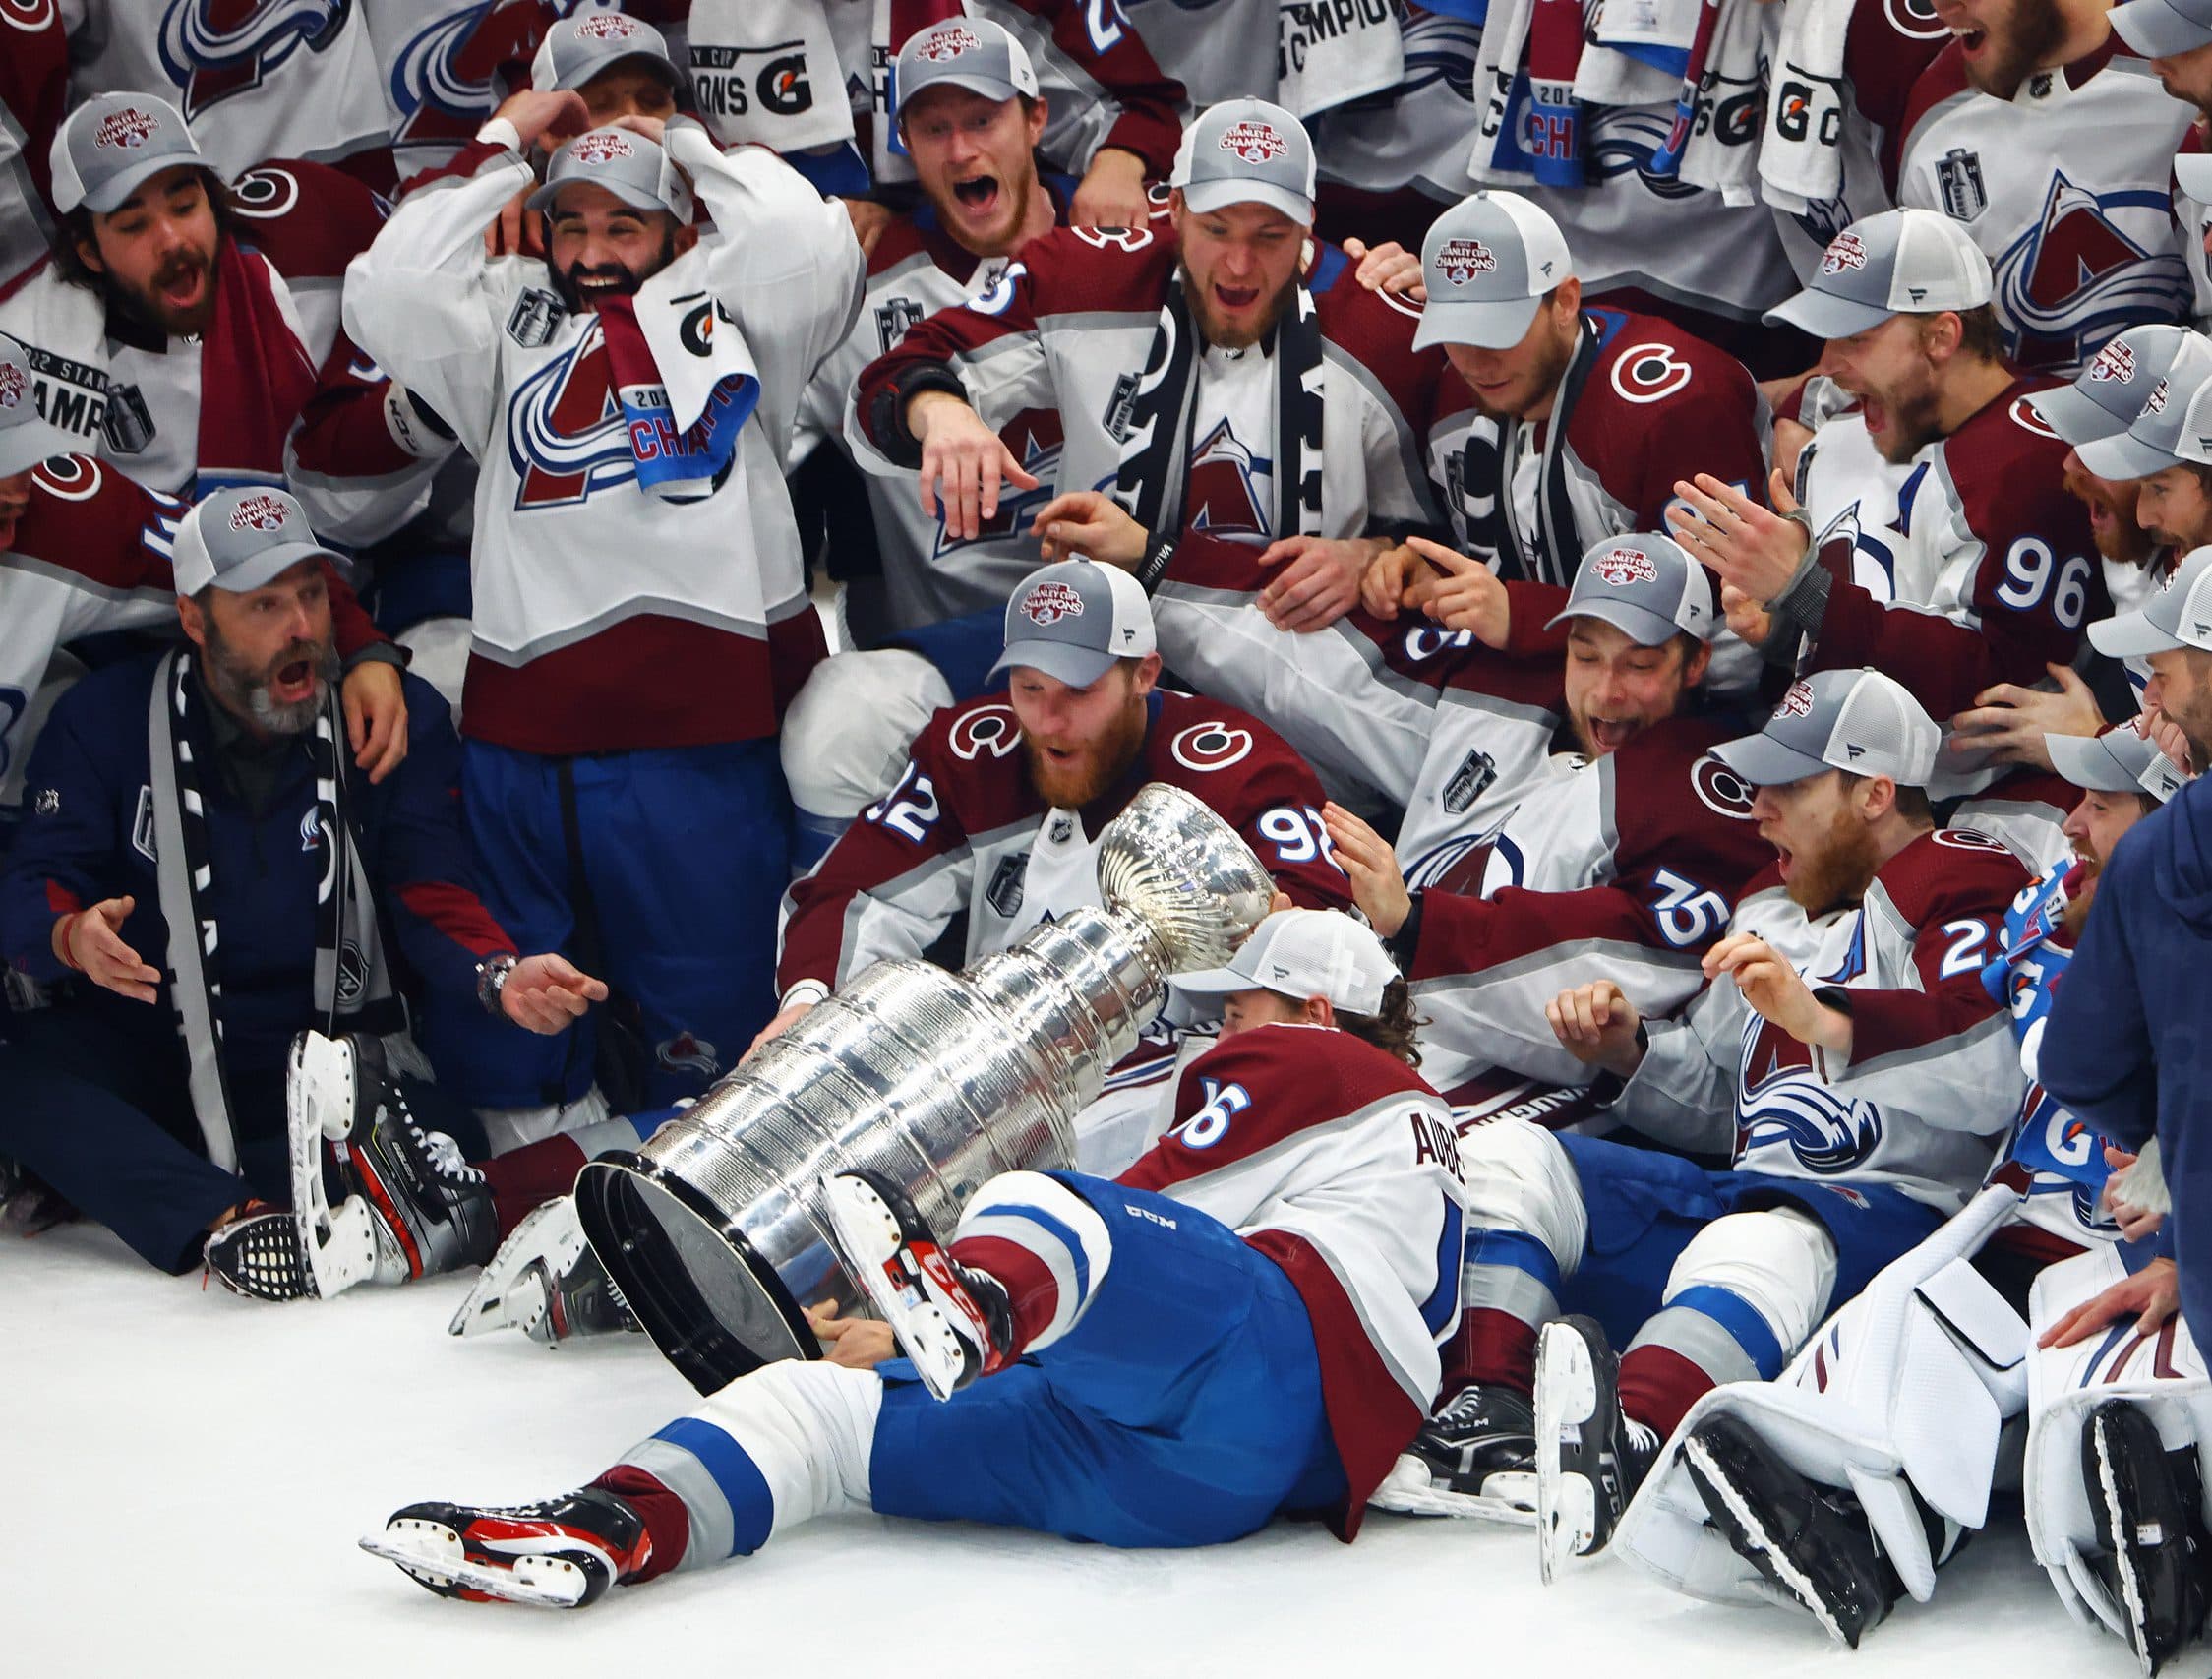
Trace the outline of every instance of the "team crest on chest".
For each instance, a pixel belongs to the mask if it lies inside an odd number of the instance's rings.
[[[323,52],[336,41],[352,14],[353,0],[171,0],[160,22],[157,48],[164,70],[179,90],[182,112],[188,121],[216,103],[261,85],[267,75],[302,51]]]

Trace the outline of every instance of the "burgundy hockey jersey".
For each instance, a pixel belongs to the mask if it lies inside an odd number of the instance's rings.
[[[967,915],[966,961],[1005,948],[1024,932],[1076,907],[1099,904],[1094,849],[1101,832],[1142,787],[1155,780],[1185,789],[1237,829],[1287,893],[1305,907],[1349,908],[1350,896],[1318,814],[1324,795],[1310,770],[1267,725],[1219,702],[1154,690],[1144,748],[1115,786],[1080,812],[1050,809],[1030,783],[1016,716],[1003,693],[940,711],[916,740],[908,766],[891,792],[861,815],[808,874],[793,884],[785,900],[778,989],[808,979],[834,989],[876,960],[920,956],[961,912]]]
[[[53,223],[49,159],[50,145],[68,104],[68,55],[60,0],[0,0],[0,298],[45,257]]]
[[[1349,1487],[1331,1525],[1347,1541],[1356,1533],[1367,1498],[1426,1417],[1440,1382],[1439,1347],[1457,1328],[1465,1193],[1451,1111],[1429,1084],[1394,1056],[1342,1031],[1299,1025],[1266,1025],[1224,1039],[1183,1072],[1169,1130],[1117,1181],[1183,1201],[1228,1226],[1286,1272],[1311,1317],[1327,1418]]]

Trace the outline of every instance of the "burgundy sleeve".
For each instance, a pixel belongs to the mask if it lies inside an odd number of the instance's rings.
[[[1642,945],[1660,950],[1680,948],[1661,936],[1651,905],[1642,900],[1625,882],[1562,892],[1539,892],[1517,887],[1503,887],[1486,899],[1432,889],[1422,893],[1418,943],[1407,979],[1413,982],[1478,972],[1570,942],[1595,940]]]
[[[863,370],[858,384],[857,414],[865,435],[888,459],[904,462],[914,456],[913,442],[904,425],[903,397],[913,379],[930,373],[956,383],[955,358],[1015,334],[1036,332],[1034,282],[1025,260],[1011,264],[1000,283],[966,305],[939,311],[915,325],[894,347]]]
[[[1122,113],[1101,145],[1126,150],[1143,159],[1148,177],[1163,180],[1170,173],[1181,136],[1181,111],[1187,97],[1183,85],[1164,72],[1118,5],[1082,0],[1015,0],[1033,16],[1051,15],[1053,43],[1114,99]]]

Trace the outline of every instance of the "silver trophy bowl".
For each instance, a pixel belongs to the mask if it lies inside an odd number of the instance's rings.
[[[1103,909],[1081,908],[956,974],[916,959],[879,962],[866,970],[631,1152],[591,1161],[574,1187],[581,1226],[594,1250],[658,1348],[700,1392],[712,1392],[766,1361],[819,1355],[801,1306],[827,1300],[849,1312],[862,1298],[831,1248],[817,1187],[823,1174],[863,1167],[901,1184],[932,1228],[949,1230],[977,1187],[998,1172],[1072,1167],[1075,1114],[1101,1094],[1108,1069],[1133,1049],[1171,973],[1221,965],[1269,909],[1274,882],[1241,838],[1188,792],[1156,782],[1143,789],[1101,836],[1096,862]]]

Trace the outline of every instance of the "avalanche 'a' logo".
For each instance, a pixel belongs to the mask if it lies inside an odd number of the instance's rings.
[[[495,80],[505,65],[527,62],[535,46],[537,8],[505,0],[480,0],[429,25],[401,45],[391,67],[389,93],[399,116],[393,144],[465,142],[492,113],[501,99]]]
[[[1186,524],[1189,529],[1223,537],[1243,537],[1265,542],[1272,529],[1254,485],[1255,474],[1272,475],[1272,460],[1256,456],[1235,436],[1226,417],[1192,450],[1186,493]]]
[[[594,493],[634,482],[636,467],[626,420],[617,400],[602,330],[594,319],[572,349],[543,366],[522,383],[508,410],[508,438],[510,459],[519,479],[515,506],[518,511],[581,502]]]
[[[2185,260],[2175,250],[2153,254],[2122,230],[2113,217],[2121,210],[2155,211],[2144,226],[2164,223],[2171,210],[2164,194],[2117,192],[2100,197],[2054,171],[2042,213],[1993,264],[1997,301],[2015,359],[2029,367],[2072,365],[2092,346],[2133,324],[2185,318],[2193,294]]]
[[[1839,1095],[1824,1084],[1813,1070],[1809,1049],[1779,1028],[1753,1013],[1746,1024],[1737,1111],[1736,1158],[1739,1166],[1759,1169],[1752,1157],[1762,1148],[1787,1147],[1805,1171],[1822,1176],[1847,1173],[1863,1166],[1881,1145],[1883,1127],[1880,1110],[1870,1104]]]
[[[310,52],[324,51],[337,39],[351,14],[353,0],[170,0],[159,27],[158,49],[165,72],[179,90],[182,112],[188,121],[223,99],[253,88],[304,46]]]

